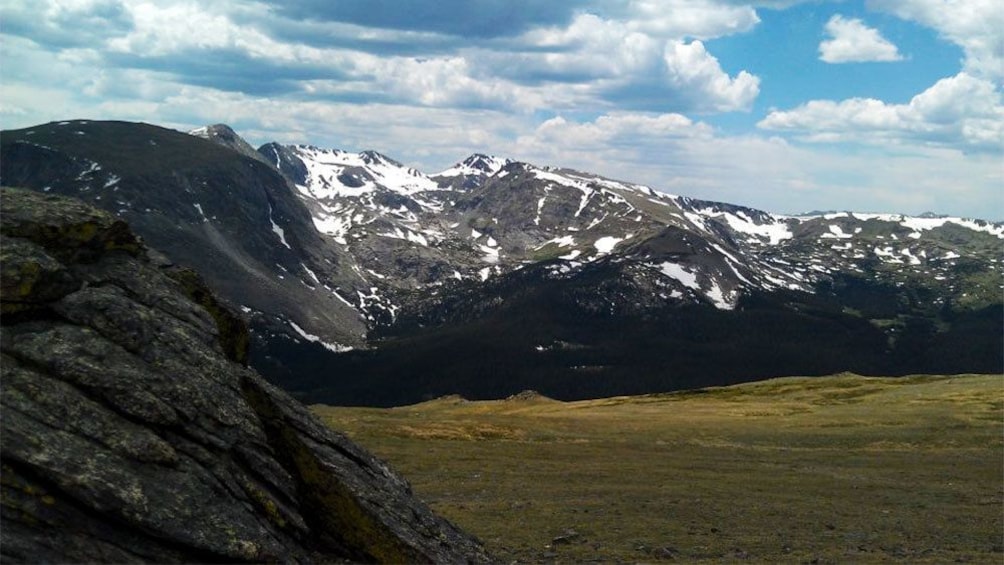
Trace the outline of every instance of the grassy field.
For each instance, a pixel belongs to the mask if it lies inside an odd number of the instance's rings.
[[[453,397],[395,409],[314,407],[316,414],[394,465],[435,510],[481,538],[502,561],[738,561],[832,563],[860,562],[1004,563],[1004,376],[873,378],[841,375],[823,378],[785,378],[737,386],[669,394],[564,403],[532,395],[503,401],[469,402]]]

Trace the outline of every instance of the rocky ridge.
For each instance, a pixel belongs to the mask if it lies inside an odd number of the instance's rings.
[[[377,459],[323,425],[303,407],[244,366],[248,342],[247,326],[190,271],[175,266],[143,244],[121,220],[71,199],[6,188],[0,191],[0,244],[2,288],[2,447],[2,557],[5,562],[325,562],[340,561],[453,562],[490,560],[478,542],[435,515],[412,495],[407,483]]]

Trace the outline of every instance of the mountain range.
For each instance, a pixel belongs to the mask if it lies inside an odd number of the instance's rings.
[[[531,387],[556,398],[582,398],[726,384],[780,375],[817,375],[849,370],[867,374],[1002,372],[1004,328],[1001,258],[1004,224],[952,217],[842,212],[782,216],[742,206],[666,194],[652,188],[584,172],[476,154],[437,174],[425,174],[375,151],[352,152],[301,145],[265,144],[257,150],[221,123],[185,133],[146,124],[74,120],[0,132],[0,181],[6,185],[76,197],[119,216],[168,260],[198,270],[217,293],[245,313],[252,329],[251,363],[270,380],[309,402],[396,405],[456,392],[474,398],[503,397]]]

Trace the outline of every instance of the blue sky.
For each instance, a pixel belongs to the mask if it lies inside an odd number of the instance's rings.
[[[353,150],[375,149],[432,174],[474,152],[486,152],[543,165],[567,166],[648,185],[667,192],[748,205],[780,213],[820,210],[942,213],[1004,221],[1004,12],[995,0],[849,0],[845,1],[743,0],[291,0],[282,2],[161,0],[6,0],[0,7],[0,128],[14,128],[73,118],[137,120],[185,130],[209,123],[227,122],[255,145],[273,140]]]

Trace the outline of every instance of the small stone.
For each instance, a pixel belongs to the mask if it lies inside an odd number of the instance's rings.
[[[554,545],[565,545],[570,544],[574,541],[578,540],[581,537],[579,533],[573,529],[568,529],[562,534],[552,539],[551,544]]]

